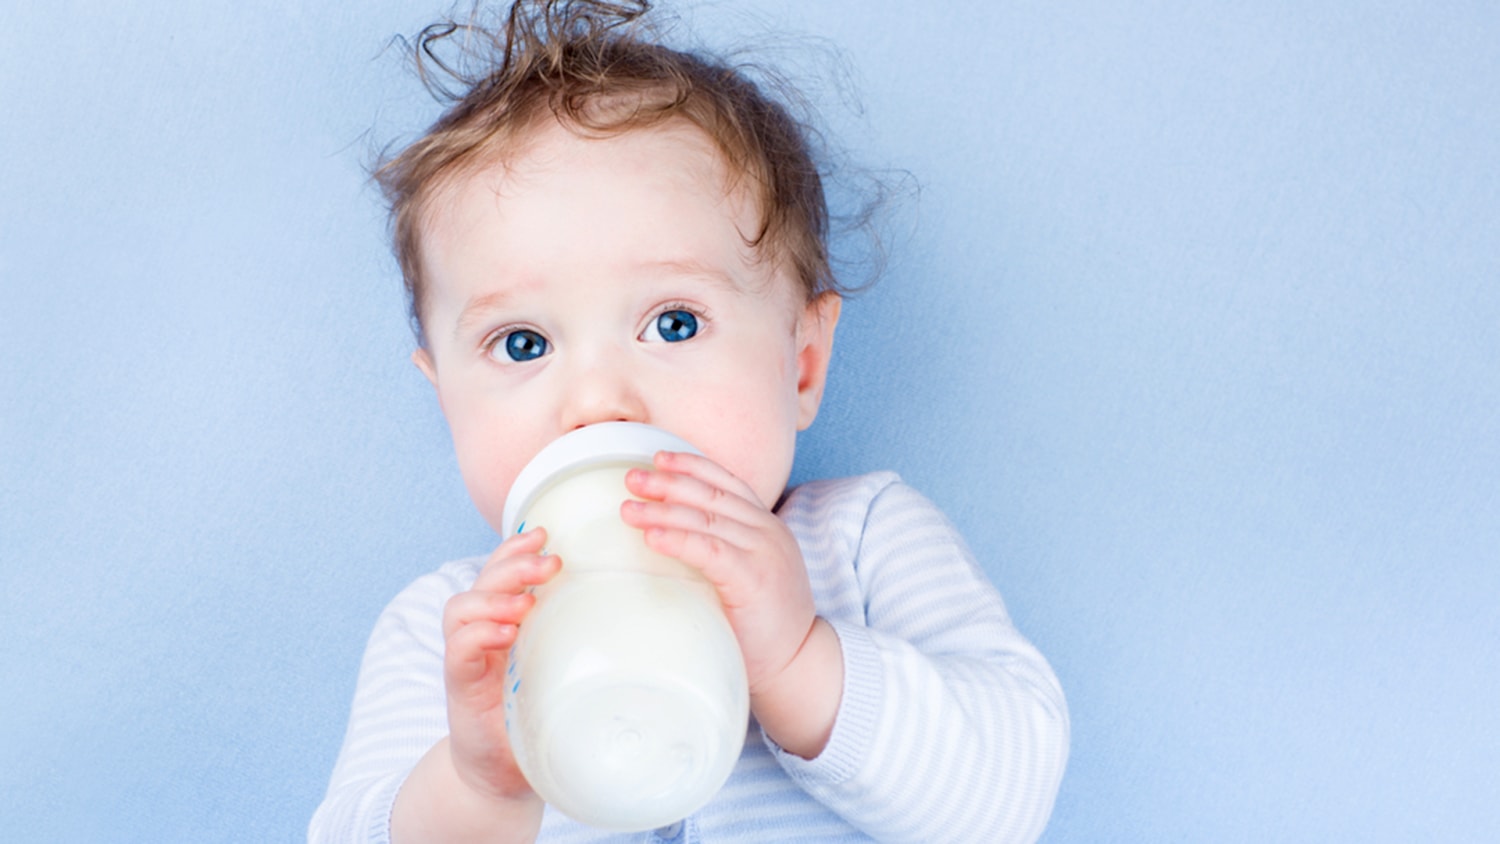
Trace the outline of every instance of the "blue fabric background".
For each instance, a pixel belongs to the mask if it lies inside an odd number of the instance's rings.
[[[908,169],[922,185],[921,199],[895,207],[896,255],[880,286],[848,304],[823,417],[802,442],[798,477],[895,468],[950,512],[1063,682],[1072,708],[1075,747],[1047,841],[1491,841],[1500,827],[1500,340],[1500,6],[1482,2],[955,2],[761,0],[708,6],[695,19],[706,40],[769,27],[826,37],[841,48],[863,111],[824,90],[834,131],[864,163]],[[416,369],[380,207],[361,170],[369,148],[424,126],[437,112],[386,42],[445,11],[416,1],[99,4],[10,0],[0,12],[0,725],[0,839],[22,842],[297,841],[338,750],[362,643],[383,603],[418,573],[494,543],[465,497],[436,404]]]

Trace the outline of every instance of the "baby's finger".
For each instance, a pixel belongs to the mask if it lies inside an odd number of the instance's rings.
[[[644,531],[655,529],[669,529],[712,536],[726,545],[741,550],[749,549],[755,542],[754,528],[724,514],[694,506],[656,501],[626,500],[621,506],[621,518],[626,524]]]
[[[700,455],[684,452],[660,451],[653,456],[653,465],[660,470],[696,478],[709,486],[732,494],[756,505],[762,510],[769,510],[769,503],[761,502],[751,487],[744,481],[716,462]]]
[[[753,568],[744,564],[744,552],[715,535],[668,527],[650,527],[643,532],[646,546],[659,553],[681,561],[697,569],[715,588],[727,608],[736,602],[736,598],[742,591],[736,581],[753,572]]]
[[[538,556],[527,555],[500,560],[493,567],[483,570],[471,586],[471,591],[516,594],[530,587],[542,584],[550,580],[560,569],[562,561],[555,555]]]
[[[492,554],[470,588],[477,591],[517,592],[528,586],[539,585],[555,574],[561,561],[550,555],[538,556],[546,541],[545,531],[541,528],[536,528],[505,540]]]
[[[750,491],[725,471],[719,480],[728,481],[727,486],[708,479],[670,469],[658,468],[654,470],[634,469],[626,474],[626,488],[639,498],[687,506],[743,523],[752,524],[769,515]]]
[[[470,591],[455,595],[446,602],[443,615],[443,628],[445,639],[451,639],[461,627],[481,622],[491,622],[505,624],[519,624],[534,604],[534,597],[526,593],[513,593],[482,591]]]
[[[527,553],[536,553],[547,545],[547,533],[545,528],[533,528],[507,537],[489,553],[489,559],[484,560],[484,565],[492,565],[500,559]]]
[[[536,527],[520,533],[514,534],[503,540],[491,553],[485,562],[485,568],[493,567],[507,558],[530,554],[536,554],[544,548],[546,543],[546,533],[544,528]]]
[[[480,622],[459,627],[446,641],[444,664],[450,683],[450,692],[455,685],[459,687],[483,681],[493,671],[515,641],[518,632],[516,625],[493,622]]]

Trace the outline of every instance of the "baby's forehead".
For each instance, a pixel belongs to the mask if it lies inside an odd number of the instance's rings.
[[[733,263],[752,272],[735,271],[736,282],[754,279],[757,292],[769,292],[785,283],[793,293],[801,289],[790,261],[763,236],[765,224],[754,179],[734,171],[732,161],[706,132],[687,120],[674,119],[650,126],[597,134],[551,120],[455,170],[431,196],[422,228],[424,267],[437,271],[453,251],[480,248],[486,239],[496,240],[495,253],[505,252],[504,244],[535,242],[567,230],[578,249],[617,248],[623,261],[655,265],[674,277],[714,280],[713,266]],[[622,231],[635,236],[621,240]]]
[[[455,179],[485,178],[499,182],[524,177],[529,173],[554,167],[571,153],[586,149],[625,146],[636,150],[636,160],[620,162],[622,166],[639,165],[642,157],[660,156],[671,160],[673,168],[748,210],[758,213],[763,211],[763,200],[756,188],[762,181],[749,167],[702,127],[684,117],[670,117],[648,125],[624,127],[607,131],[593,130],[550,116],[499,137],[486,150],[480,150],[469,167],[460,167]]]
[[[732,219],[747,247],[758,253],[764,244],[767,214],[761,188],[763,180],[747,170],[702,128],[684,118],[671,118],[655,124],[601,133],[551,120],[497,141],[433,177],[424,206],[422,234],[466,197],[487,196],[502,200],[523,192],[539,180],[567,175],[569,170],[607,174],[637,172],[653,168],[664,174],[663,191],[680,190],[686,185],[703,196],[711,198],[720,213]]]

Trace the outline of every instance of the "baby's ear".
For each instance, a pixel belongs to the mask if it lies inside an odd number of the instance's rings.
[[[435,363],[429,351],[424,347],[419,347],[412,353],[411,360],[436,389],[438,383]]]
[[[842,298],[835,291],[824,291],[807,304],[799,321],[797,334],[798,352],[798,430],[804,430],[810,426],[817,415],[826,382],[836,327],[841,310]]]

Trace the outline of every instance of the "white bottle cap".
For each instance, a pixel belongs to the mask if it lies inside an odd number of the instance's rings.
[[[583,427],[563,435],[539,451],[517,476],[507,496],[502,524],[506,537],[517,532],[521,515],[528,509],[536,495],[556,478],[586,464],[604,462],[636,462],[649,463],[656,452],[665,450],[702,455],[699,450],[677,436],[659,428],[636,422],[606,422]]]

